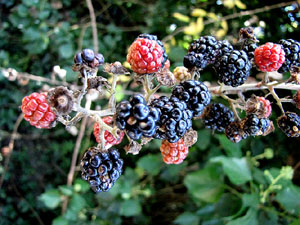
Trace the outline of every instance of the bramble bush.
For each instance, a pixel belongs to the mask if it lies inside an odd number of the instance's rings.
[[[272,2],[273,7],[265,7],[269,2],[218,1],[214,2],[205,1],[188,2],[184,1],[128,2],[117,1],[93,2],[97,23],[100,54],[88,49],[94,46],[89,11],[76,1],[37,1],[25,0],[21,2],[10,0],[1,3],[0,62],[1,129],[0,180],[0,224],[153,224],[250,224],[299,224],[300,196],[298,139],[299,133],[298,104],[299,76],[298,72],[299,43],[290,46],[280,39],[292,38],[297,40],[299,15],[297,2]],[[143,67],[136,51],[147,51],[150,67]],[[25,119],[38,128],[56,126],[51,129],[38,129],[22,121],[23,111]],[[215,36],[219,41],[203,44],[209,36]],[[156,34],[162,43],[148,35],[136,37],[141,33]],[[262,70],[271,68],[271,73],[263,73],[256,69],[256,64]],[[239,28],[251,25],[255,30],[245,29],[239,33]],[[79,178],[82,171],[89,183]],[[127,48],[134,42],[136,46],[130,47],[126,62]],[[169,63],[165,59],[164,48],[168,55]],[[188,125],[193,117],[192,131]],[[182,120],[181,111],[188,115]],[[266,42],[282,44],[269,46]],[[203,46],[214,46],[203,51]],[[258,51],[259,46],[265,47],[264,51]],[[273,72],[279,68],[283,74]],[[94,177],[94,173],[100,174],[99,179]],[[109,150],[113,145],[119,150]],[[180,163],[169,166],[165,163]],[[186,90],[188,85],[194,90]],[[122,100],[130,98],[130,103]]]

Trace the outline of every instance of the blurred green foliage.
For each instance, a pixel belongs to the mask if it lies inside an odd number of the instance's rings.
[[[102,225],[117,224],[135,224],[224,225],[271,225],[300,224],[298,217],[300,204],[300,181],[299,172],[295,171],[291,180],[291,169],[300,161],[299,139],[288,139],[278,131],[266,137],[250,138],[234,145],[222,134],[213,134],[198,121],[193,124],[199,135],[198,141],[191,149],[186,161],[180,165],[164,165],[159,151],[160,141],[153,141],[144,147],[138,156],[127,155],[121,150],[125,163],[124,173],[109,193],[93,194],[87,183],[81,180],[78,170],[72,186],[67,186],[66,182],[76,137],[69,133],[60,125],[51,130],[39,130],[32,127],[27,122],[22,122],[0,193],[0,225],[52,224],[57,225],[98,224]],[[269,10],[244,16],[238,14],[244,10],[255,10],[270,4],[276,4],[282,1],[265,1],[223,0],[213,1],[203,0],[181,1],[165,0],[149,1],[131,0],[125,1],[110,0],[106,1],[93,1],[97,20],[99,47],[107,62],[125,61],[127,48],[139,33],[152,33],[163,39],[171,61],[171,68],[182,64],[182,60],[191,41],[202,35],[213,35],[236,44],[240,27],[253,26],[262,43],[269,41],[275,42],[282,38],[290,38],[299,39],[299,6],[295,3]],[[71,69],[73,55],[82,48],[92,48],[92,33],[89,12],[84,1],[66,0],[0,0],[0,67],[8,68],[50,78],[53,66],[57,65],[67,70],[67,81],[75,84],[79,83],[77,76]],[[7,146],[17,117],[20,113],[19,107],[23,96],[42,89],[44,84],[40,82],[21,80],[11,82],[0,73],[0,137],[1,147]],[[96,144],[95,140],[91,133],[92,124],[90,122],[80,149],[82,155],[87,148]],[[202,80],[215,81],[212,69],[202,73]],[[61,213],[62,203],[67,196],[70,200],[65,215]],[[2,175],[5,158],[5,152],[0,153],[0,175]],[[292,96],[290,91],[281,91],[279,96]],[[279,110],[274,106],[273,121],[279,114]],[[117,96],[118,101],[127,96],[122,93]],[[287,110],[295,111],[294,106],[286,105]],[[120,92],[124,87],[119,84],[117,88]],[[221,20],[231,15],[231,19]],[[104,99],[97,103],[105,104]]]

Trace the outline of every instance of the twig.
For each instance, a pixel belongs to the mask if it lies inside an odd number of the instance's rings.
[[[252,15],[268,11],[286,6],[297,3],[297,1],[292,1],[288,2],[284,2],[268,6],[266,6],[252,10],[243,11],[236,13],[235,13],[219,18],[220,21],[225,21],[236,18],[244,16]],[[166,36],[166,37],[162,39],[162,42],[165,42],[171,39],[171,38],[184,31],[186,27],[180,27],[174,31],[170,34]],[[205,21],[204,20],[203,26],[211,24],[216,23],[216,20],[214,19],[209,19]]]
[[[71,166],[68,174],[67,181],[67,185],[70,186],[71,186],[73,181],[78,155],[80,148],[80,147],[84,134],[88,118],[89,117],[84,117],[84,118],[81,124],[80,129],[75,145],[73,152]],[[66,211],[68,204],[68,200],[69,200],[67,196],[65,196],[65,197],[62,204],[62,213],[63,215]],[[91,104],[91,100],[87,99],[87,101],[85,106],[88,110],[90,108]]]
[[[93,40],[94,50],[97,54],[98,50],[98,38],[97,29],[96,18],[94,10],[92,3],[92,1],[90,0],[86,0],[87,5],[89,10],[91,21],[93,36]]]
[[[8,169],[8,167],[11,155],[13,151],[14,146],[14,142],[16,138],[17,134],[17,131],[19,126],[23,119],[24,115],[22,112],[17,119],[15,123],[14,128],[12,133],[11,138],[8,145],[8,154],[5,159],[4,165],[4,169],[2,175],[1,173],[0,182],[0,190],[2,186],[2,183],[3,185],[5,175]]]

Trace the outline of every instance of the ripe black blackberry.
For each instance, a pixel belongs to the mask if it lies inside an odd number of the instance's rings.
[[[206,127],[212,129],[212,130],[216,130],[220,132],[223,132],[226,127],[231,123],[232,123],[234,119],[234,115],[232,111],[221,103],[213,103],[209,105],[208,105],[205,110],[203,114],[203,120]]]
[[[193,41],[190,45],[188,52],[189,52],[184,58],[184,66],[188,68],[189,69],[193,69],[191,68],[195,67],[203,69],[208,65],[214,63],[215,60],[217,55],[220,48],[220,44],[216,39],[215,37],[211,36],[203,36],[198,39]]]
[[[258,47],[256,43],[250,43],[246,42],[242,47],[242,50],[245,51],[248,57],[251,62],[254,60],[254,52],[257,47]]]
[[[235,121],[231,123],[225,128],[225,134],[228,139],[233,142],[236,143],[240,142],[242,139],[246,139],[248,136],[243,130],[241,126],[241,122],[239,121]]]
[[[219,48],[217,57],[223,56],[224,54],[232,52],[234,49],[232,45],[226,40],[221,40],[223,41],[219,41]]]
[[[142,135],[146,137],[151,137],[155,133],[156,127],[156,122],[160,116],[159,112],[156,108],[148,107],[145,100],[143,96],[139,94],[136,94],[131,97],[129,101],[123,101],[117,105],[116,112],[116,124],[118,128],[122,130],[126,130],[129,137],[134,140],[139,140]]]
[[[285,55],[285,61],[282,65],[278,70],[278,72],[282,73],[286,72],[291,71],[292,67],[295,66],[299,66],[300,64],[300,44],[299,42],[292,39],[286,39],[288,40],[282,39],[279,42],[279,44],[281,44],[283,51],[284,49]]]
[[[166,54],[165,48],[162,42],[159,40],[158,39],[156,35],[146,34],[141,34],[137,37],[140,38],[145,38],[151,40],[153,40],[157,42],[157,44],[161,46],[163,50],[163,58],[162,65],[161,67],[163,68],[165,64],[166,60],[167,62],[168,57],[167,52]]]
[[[174,87],[172,92],[172,96],[176,97],[182,101],[186,102],[187,108],[191,110],[193,114],[193,117],[199,117],[202,113],[205,107],[209,104],[211,99],[211,95],[206,85],[203,83],[199,81],[193,80],[188,80],[182,82],[178,85]]]
[[[230,53],[226,53],[223,55],[217,58],[215,65],[219,78],[219,81],[227,85],[235,87],[243,84],[249,76],[250,75],[251,63],[245,51],[241,50],[234,50]]]
[[[167,139],[171,143],[177,142],[180,138],[184,136],[186,132],[190,129],[192,125],[192,121],[193,113],[187,107],[186,103],[173,96],[169,99],[167,96],[162,96],[158,99],[154,99],[149,105],[158,110],[161,118],[157,122],[157,128],[155,134],[152,136],[157,139]]]
[[[120,176],[122,172],[123,162],[118,151],[115,149],[110,149],[106,152],[101,152],[99,148],[95,147],[91,147],[85,153],[82,159],[80,164],[82,175],[82,179],[88,181],[91,187],[94,192],[105,192],[111,189],[116,181]]]
[[[284,115],[280,116],[277,120],[277,124],[280,129],[289,137],[300,137],[300,117],[296,113],[290,112],[286,112]]]
[[[267,118],[258,118],[256,114],[250,114],[241,121],[241,125],[243,130],[247,135],[251,136],[255,136],[262,135],[266,133],[270,126],[270,120]]]

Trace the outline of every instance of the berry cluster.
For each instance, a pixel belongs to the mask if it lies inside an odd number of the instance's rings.
[[[47,93],[42,93],[40,94],[35,92],[30,95],[23,98],[22,103],[21,109],[24,114],[24,119],[37,128],[51,128],[53,123],[54,122],[56,118],[56,114],[52,111],[47,100]]]
[[[109,144],[113,146],[113,145],[117,145],[121,143],[123,139],[124,136],[124,132],[120,132],[119,136],[120,137],[116,138],[108,131],[106,129],[104,133],[105,145]],[[94,126],[94,135],[96,139],[97,143],[101,144],[100,135],[100,127],[99,123],[95,123]],[[107,125],[112,125],[113,123],[113,117],[109,116],[102,119],[104,123],[109,124]]]
[[[103,55],[99,53],[95,53],[92,49],[83,49],[82,52],[77,53],[74,57],[74,62],[77,66],[80,65],[85,64],[92,68],[95,68],[99,66],[104,63],[104,59]]]
[[[101,152],[100,148],[92,147],[87,150],[84,155],[81,161],[80,165],[82,174],[82,178],[87,181],[88,181],[93,191],[98,192],[105,192],[111,189],[116,181],[120,176],[122,172],[123,162],[118,151],[115,149],[110,149],[106,152]]]
[[[156,130],[156,123],[160,116],[159,112],[156,108],[152,107],[148,107],[145,100],[143,96],[139,94],[136,94],[131,97],[129,101],[123,101],[119,103],[116,109],[117,110],[116,117],[116,124],[118,128],[122,130],[126,130],[126,132],[131,139],[135,140],[139,140],[142,136],[147,137],[152,137]]]
[[[287,112],[277,119],[277,123],[279,128],[289,137],[300,137],[300,116],[295,113],[291,112]]]

